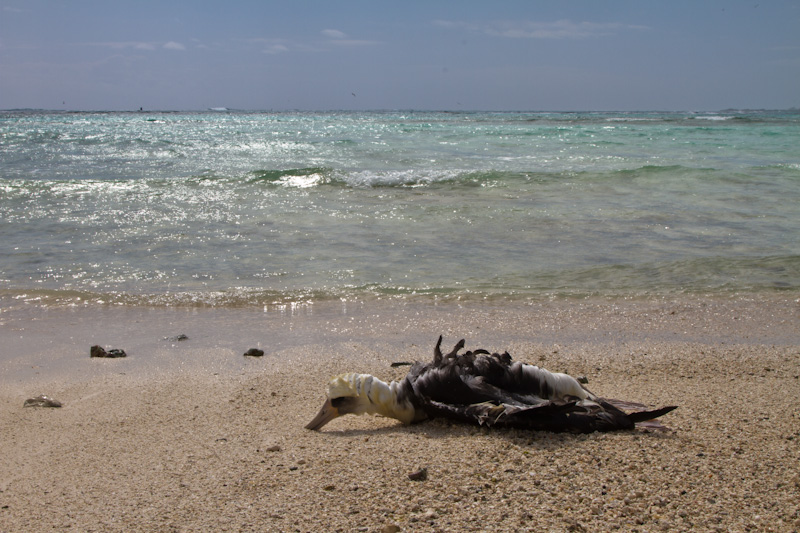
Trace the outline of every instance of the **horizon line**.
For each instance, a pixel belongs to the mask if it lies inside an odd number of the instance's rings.
[[[141,107],[137,109],[68,109],[23,107],[19,108],[1,108],[0,112],[40,112],[63,113],[204,113],[208,112],[217,113],[386,113],[409,112],[440,113],[688,113],[731,113],[800,111],[800,107],[793,106],[786,108],[740,108],[730,107],[722,109],[649,109],[624,110],[620,109],[504,109],[445,109],[423,108],[342,109],[314,109],[284,108],[280,109],[260,108],[249,109],[243,108],[211,107],[199,109],[145,109]]]

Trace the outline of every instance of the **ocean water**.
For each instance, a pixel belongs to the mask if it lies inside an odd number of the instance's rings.
[[[735,293],[800,289],[800,112],[632,113],[259,112],[83,113],[0,111],[0,302],[69,305],[91,303],[170,306],[285,306],[318,301],[370,299],[514,299],[624,297],[678,293]]]

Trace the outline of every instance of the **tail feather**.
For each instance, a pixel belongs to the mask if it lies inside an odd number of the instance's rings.
[[[441,344],[443,339],[443,335],[440,335],[436,344],[434,348],[434,365],[437,365],[441,363],[443,356],[441,349]]]
[[[633,412],[627,415],[634,423],[639,423],[652,420],[664,415],[672,411],[678,407],[676,406],[667,406],[662,408],[654,410]]]

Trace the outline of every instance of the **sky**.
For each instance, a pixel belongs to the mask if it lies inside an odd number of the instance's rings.
[[[800,3],[796,0],[668,0],[541,1],[533,0],[402,0],[224,0],[0,0],[0,109],[133,110],[201,110],[220,107],[249,110],[563,110],[665,110],[688,111],[800,107]]]

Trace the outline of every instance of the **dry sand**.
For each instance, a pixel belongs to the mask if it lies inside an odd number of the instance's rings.
[[[0,316],[0,531],[158,531],[797,531],[800,527],[800,324],[797,293],[754,297],[562,302],[508,305],[452,302],[439,305],[381,302],[323,309],[318,306],[285,311],[128,309],[10,310]],[[435,421],[407,427],[387,418],[342,416],[317,433],[302,429],[322,403],[328,377],[344,371],[370,372],[384,379],[403,377],[405,369],[390,368],[392,361],[427,359],[440,332],[448,345],[466,337],[468,348],[508,349],[516,359],[590,378],[588,387],[598,394],[656,405],[679,404],[663,421],[672,431],[574,435],[489,430]],[[89,359],[90,344],[126,349],[130,357],[119,360]],[[45,393],[64,403],[62,408],[23,408],[24,399]],[[250,347],[261,347],[267,354],[258,360],[241,356]],[[412,481],[407,475],[425,467],[426,480]],[[186,341],[163,340],[180,332],[190,336]]]

